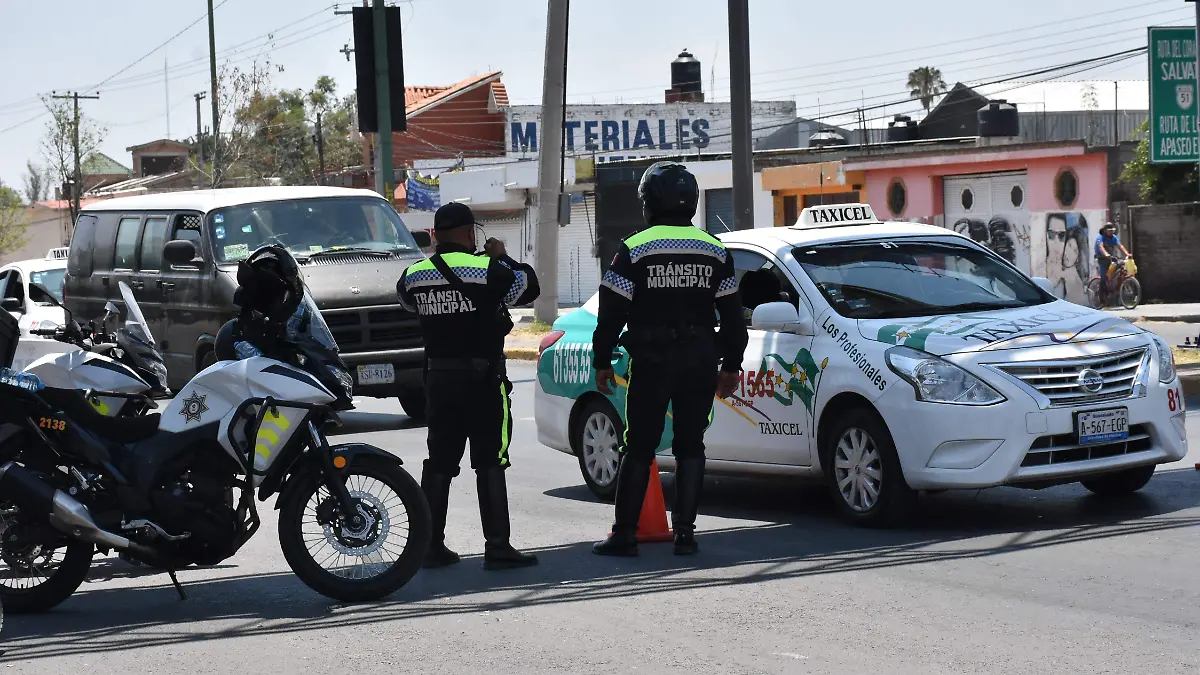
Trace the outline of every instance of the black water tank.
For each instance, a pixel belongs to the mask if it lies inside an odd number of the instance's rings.
[[[979,137],[1017,137],[1020,133],[1019,114],[1015,104],[1011,104],[1003,99],[991,100],[986,106],[977,111],[978,131]]]
[[[702,92],[702,72],[701,63],[691,54],[685,48],[671,64],[671,82],[672,90],[676,92]]]
[[[847,145],[847,141],[841,134],[829,129],[824,129],[811,135],[809,139],[809,147],[825,148],[823,147]]]
[[[901,142],[918,140],[918,125],[909,116],[903,115],[896,115],[893,121],[889,122],[887,132],[887,142]]]

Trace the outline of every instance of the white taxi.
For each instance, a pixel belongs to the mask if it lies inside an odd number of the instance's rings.
[[[1179,460],[1187,454],[1184,402],[1171,352],[1165,341],[1117,317],[1055,298],[1048,279],[1032,279],[979,244],[944,228],[901,222],[880,222],[867,204],[805,208],[796,226],[735,232],[720,237],[733,255],[750,334],[741,381],[733,397],[714,400],[714,416],[704,439],[710,472],[745,475],[791,475],[825,480],[844,514],[863,525],[896,522],[912,509],[918,491],[1009,485],[1031,487],[1078,482],[1100,496],[1135,492],[1149,481],[1157,464]],[[585,482],[599,497],[612,497],[623,424],[624,386],[608,398],[596,391],[591,353],[597,298],[559,319],[541,344],[534,412],[541,444],[578,457]],[[658,458],[662,469],[672,470],[670,422]],[[612,354],[620,386],[630,360],[623,350]]]
[[[45,258],[13,262],[0,267],[0,307],[18,320],[20,335],[14,359],[13,368],[20,371],[37,359],[47,354],[73,350],[73,346],[31,334],[32,329],[50,329],[62,326],[66,321],[63,309],[54,303],[48,301],[34,284],[47,289],[58,303],[62,303],[62,292],[67,263],[68,247],[50,249]]]

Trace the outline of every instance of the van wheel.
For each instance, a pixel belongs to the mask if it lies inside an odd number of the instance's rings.
[[[216,363],[217,361],[214,349],[208,349],[203,352],[199,358],[199,367],[197,372],[201,372]]]
[[[1095,494],[1102,497],[1111,497],[1131,494],[1143,488],[1151,479],[1155,470],[1155,464],[1121,471],[1100,476],[1093,479],[1082,481],[1084,487]]]
[[[826,435],[821,462],[832,494],[841,514],[855,524],[868,527],[888,527],[899,523],[909,516],[915,506],[917,493],[908,486],[904,479],[893,441],[883,421],[875,411],[865,408],[854,408],[839,416],[830,432]]]
[[[424,388],[415,388],[401,391],[398,397],[399,402],[405,414],[411,418],[415,422],[423,424],[426,420],[426,397]]]

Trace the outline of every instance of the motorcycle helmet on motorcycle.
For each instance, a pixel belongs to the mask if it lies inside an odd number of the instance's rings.
[[[643,174],[638,187],[638,194],[643,206],[643,214],[648,224],[655,225],[660,218],[667,217],[689,220],[695,216],[699,197],[699,189],[696,179],[684,165],[676,162],[658,162],[648,168]]]
[[[256,249],[246,260],[239,262],[237,276],[239,287],[235,295],[235,303],[245,311],[258,312],[273,322],[282,323],[292,316],[302,301],[304,292],[304,282],[296,259],[284,248],[273,244]]]

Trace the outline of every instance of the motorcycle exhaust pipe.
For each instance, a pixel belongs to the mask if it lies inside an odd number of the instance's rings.
[[[161,558],[154,550],[113,533],[103,530],[97,525],[84,505],[66,493],[53,487],[25,468],[10,461],[0,467],[0,499],[11,500],[19,506],[48,516],[49,522],[57,529],[71,536],[103,547],[130,551],[144,557]]]

